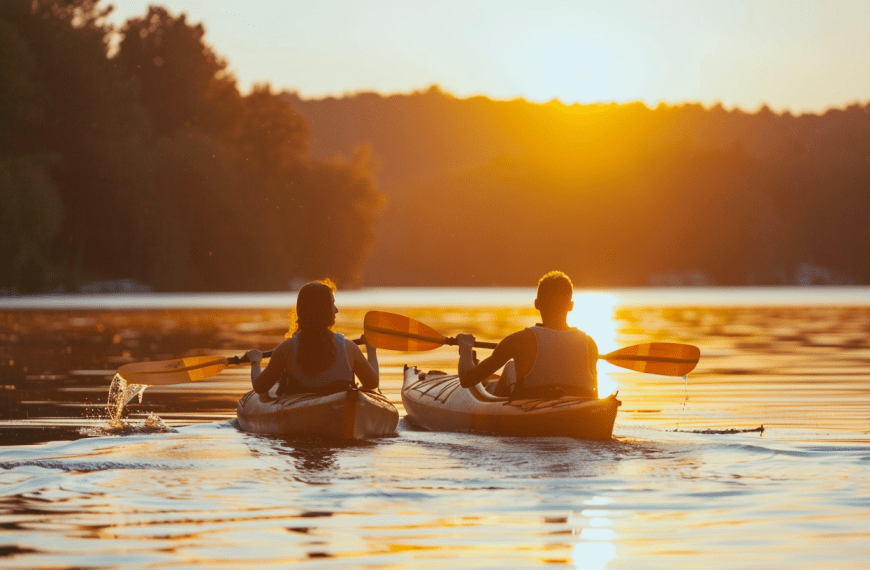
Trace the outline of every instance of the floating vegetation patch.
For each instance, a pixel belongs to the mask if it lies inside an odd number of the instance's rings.
[[[750,433],[762,433],[766,430],[763,425],[757,428],[741,429],[736,429],[734,428],[722,430],[711,429],[701,430],[672,430],[670,431],[681,433],[689,433],[709,435],[710,434],[727,434]]]

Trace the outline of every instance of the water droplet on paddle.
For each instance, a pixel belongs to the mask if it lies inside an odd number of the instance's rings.
[[[688,400],[688,374],[687,374],[683,376],[685,389],[685,399],[683,403],[683,407],[685,407],[686,403]]]

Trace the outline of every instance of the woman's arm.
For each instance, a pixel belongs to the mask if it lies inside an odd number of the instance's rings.
[[[364,389],[371,390],[379,387],[379,366],[377,356],[376,348],[365,342],[367,355],[367,358],[363,356],[362,352],[358,346],[350,339],[345,339],[345,347],[351,367],[355,375],[360,381]]]
[[[262,351],[256,350],[251,350],[246,353],[251,362],[251,380],[254,391],[261,394],[268,392],[280,378],[288,362],[292,361],[293,353],[293,347],[291,339],[287,339],[275,348],[265,370],[261,370]]]
[[[366,354],[368,362],[375,374],[379,378],[379,366],[376,347],[370,345],[364,335],[361,336],[366,347]],[[356,346],[355,342],[353,346]]]

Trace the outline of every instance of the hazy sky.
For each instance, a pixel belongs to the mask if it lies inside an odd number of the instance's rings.
[[[816,112],[870,99],[870,0],[597,0],[114,0],[114,22],[145,14],[148,4],[164,5],[174,14],[187,13],[189,21],[206,26],[206,42],[229,63],[244,92],[254,83],[270,83],[274,88],[294,90],[307,99],[364,91],[404,93],[436,84],[459,97],[480,94],[499,99],[524,98],[541,103],[555,98],[567,103],[644,101],[649,105],[693,101],[753,111],[765,103],[776,111]]]

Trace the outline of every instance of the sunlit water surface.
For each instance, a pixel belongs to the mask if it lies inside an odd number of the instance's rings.
[[[245,296],[56,298],[0,300],[0,561],[2,568],[283,568],[293,563],[326,568],[530,568],[870,568],[870,290],[836,290],[680,291],[591,292],[578,294],[573,323],[590,333],[604,351],[651,340],[691,343],[701,347],[701,363],[687,380],[636,374],[601,363],[601,393],[618,389],[623,402],[610,443],[415,431],[403,418],[395,437],[352,443],[255,436],[237,430],[234,404],[248,388],[247,369],[234,369],[197,384],[149,388],[112,425],[106,405],[114,370],[123,363],[204,354],[240,354],[248,348],[272,349],[287,332],[292,297]],[[339,331],[359,336],[365,311],[376,307],[406,314],[450,335],[467,331],[489,341],[535,322],[531,290],[456,291],[421,290],[395,292],[352,292],[339,295]],[[403,414],[399,393],[402,365],[455,371],[456,351],[449,347],[426,353],[381,353],[382,386]]]

